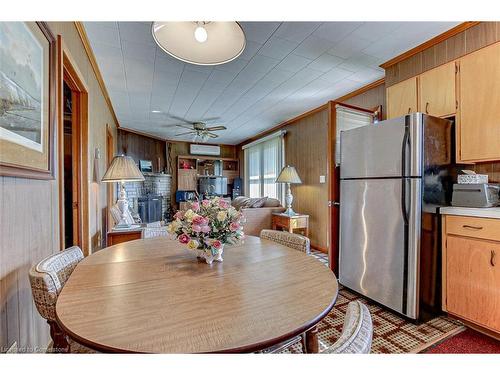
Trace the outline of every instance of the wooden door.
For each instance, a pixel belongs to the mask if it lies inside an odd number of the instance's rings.
[[[471,321],[477,324],[500,332],[500,265],[497,261],[500,257],[500,243],[491,241],[460,237],[449,235],[447,239],[446,264],[446,304],[448,312]]]
[[[477,161],[496,160],[500,159],[500,41],[490,46],[468,55],[459,60],[459,76],[459,124],[458,145],[459,159],[463,161]]]
[[[444,117],[452,115],[456,112],[457,105],[455,91],[455,82],[456,70],[455,61],[428,71],[420,75],[419,80],[419,111],[428,114],[439,117]]]
[[[387,100],[387,119],[399,117],[410,113],[417,112],[418,108],[417,89],[417,77],[414,77],[401,82],[387,88],[386,92]]]

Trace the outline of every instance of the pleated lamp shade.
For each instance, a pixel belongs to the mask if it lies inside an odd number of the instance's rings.
[[[105,174],[102,179],[103,182],[109,182],[132,181],[144,181],[144,177],[143,175],[136,165],[133,159],[129,156],[119,155],[121,156],[115,156]]]
[[[298,184],[302,183],[302,182],[296,170],[293,166],[287,166],[282,169],[282,170],[276,180],[277,183],[285,183]]]

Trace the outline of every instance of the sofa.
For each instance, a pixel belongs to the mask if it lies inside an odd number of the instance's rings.
[[[262,229],[272,229],[272,214],[284,212],[285,208],[281,204],[279,200],[267,197],[259,198],[237,197],[231,202],[232,206],[242,212],[246,220],[243,226],[245,235],[259,236]]]

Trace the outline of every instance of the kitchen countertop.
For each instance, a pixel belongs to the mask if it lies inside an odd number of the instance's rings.
[[[475,217],[489,218],[500,219],[500,207],[484,208],[457,207],[444,207],[440,208],[440,213],[444,215],[470,216]]]

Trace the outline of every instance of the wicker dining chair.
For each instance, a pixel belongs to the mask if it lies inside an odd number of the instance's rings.
[[[143,229],[142,234],[142,238],[144,239],[156,237],[164,237],[168,236],[168,232],[166,227],[147,227]]]
[[[29,277],[35,306],[42,317],[47,320],[50,328],[50,334],[53,342],[51,343],[52,351],[57,352],[86,353],[95,353],[95,351],[80,344],[67,337],[57,323],[55,309],[57,300],[60,292],[78,263],[83,259],[83,253],[79,247],[74,246],[41,260],[38,264],[32,266],[29,272]]]
[[[348,305],[341,335],[337,341],[330,346],[320,352],[320,354],[366,354],[370,353],[373,334],[373,323],[367,306],[358,301],[352,301]],[[282,353],[284,349],[288,348],[289,346],[284,347],[280,347],[277,351],[271,350],[267,353]]]
[[[310,254],[310,242],[309,238],[301,235],[295,234],[289,232],[265,229],[260,232],[260,238],[273,241],[277,243],[281,244],[287,247],[291,248]]]

